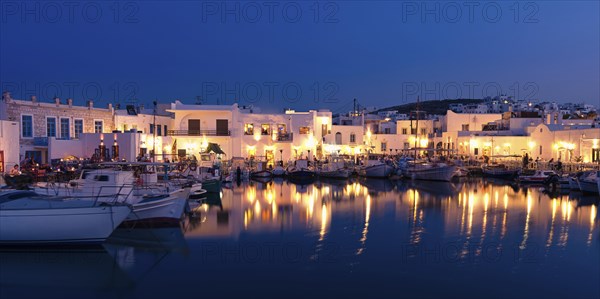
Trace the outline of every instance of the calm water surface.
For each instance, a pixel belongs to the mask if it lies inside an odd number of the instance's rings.
[[[117,230],[103,248],[92,250],[1,250],[0,255],[0,298],[48,297],[65,298],[224,298],[228,297],[287,298],[376,298],[421,297],[576,298],[600,298],[600,227],[597,196],[583,196],[579,193],[549,194],[540,187],[525,188],[499,181],[470,179],[451,183],[414,182],[378,180],[343,182],[318,182],[304,187],[283,181],[243,183],[222,191],[221,197],[212,197],[194,209],[194,214],[186,219],[180,228]]]

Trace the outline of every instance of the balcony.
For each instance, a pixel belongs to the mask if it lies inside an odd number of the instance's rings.
[[[215,130],[168,130],[167,133],[168,136],[230,136],[232,131]]]
[[[278,134],[277,137],[277,141],[280,142],[289,142],[293,141],[293,133],[287,133],[283,134]]]

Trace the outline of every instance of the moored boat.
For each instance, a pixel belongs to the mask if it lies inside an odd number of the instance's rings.
[[[299,159],[295,161],[294,165],[289,167],[287,170],[287,174],[290,181],[300,183],[308,183],[314,181],[316,178],[316,174],[314,170],[308,164],[308,160],[304,159]]]
[[[10,191],[0,195],[0,244],[21,245],[38,245],[85,244],[98,244],[106,240],[131,212],[131,206],[120,204],[110,204],[94,201],[61,198],[40,195],[32,191]]]
[[[388,164],[384,161],[383,161],[381,156],[375,155],[369,155],[366,164],[359,168],[358,173],[359,176],[371,178],[386,178],[390,176],[394,170],[393,166]]]
[[[585,193],[599,193],[597,180],[598,180],[597,172],[595,171],[589,171],[580,176],[578,180],[578,183],[581,191]]]
[[[488,164],[490,165],[486,165],[482,166],[482,173],[484,177],[500,178],[505,179],[513,179],[518,176],[519,170],[517,169],[511,169],[506,166],[502,164]]]
[[[545,184],[549,182],[550,178],[557,175],[554,171],[550,170],[537,170],[534,174],[530,175],[523,175],[519,176],[519,182],[525,184]]]
[[[256,178],[269,178],[273,176],[272,172],[267,168],[267,162],[262,161],[257,163],[256,169],[253,170],[250,174],[251,177]]]
[[[417,180],[445,181],[450,181],[454,175],[456,170],[456,166],[450,165],[443,163],[431,163],[425,162],[423,163],[409,163],[408,167],[405,169],[404,174],[406,177]]]

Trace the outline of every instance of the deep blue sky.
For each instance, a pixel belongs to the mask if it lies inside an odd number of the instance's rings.
[[[292,2],[283,13],[283,3],[274,8],[271,23],[266,2],[227,2],[230,9],[240,4],[240,22],[231,14],[223,21],[220,6],[214,15],[207,11],[219,2],[181,1],[144,1],[119,4],[117,17],[112,2],[94,2],[83,15],[83,3],[73,8],[72,20],[67,6],[57,1],[61,16],[54,22],[57,6],[45,6],[44,2],[1,2],[0,80],[4,89],[11,89],[15,98],[29,97],[33,92],[46,101],[56,93],[64,99],[72,92],[77,103],[84,104],[84,96],[95,99],[97,103],[125,103],[134,96],[141,103],[149,103],[156,97],[161,103],[179,99],[192,104],[199,95],[208,103],[232,103],[234,98],[244,104],[254,103],[265,108],[292,107],[298,109],[322,107],[338,111],[348,110],[353,97],[366,106],[388,106],[417,99],[431,99],[494,95],[498,86],[505,93],[519,98],[599,104],[600,66],[600,10],[598,1],[540,1],[528,6],[524,3],[478,2],[471,19],[469,8],[461,1],[454,7],[442,2],[371,2],[363,1],[320,3],[319,22],[315,22],[315,7],[312,1]],[[284,85],[289,99],[296,96],[295,88],[300,88],[303,97],[295,101],[284,98]],[[302,15],[296,23],[292,23],[296,3],[300,6]],[[434,8],[439,4],[439,10],[422,18],[423,8]],[[103,13],[97,22],[91,22],[98,6]],[[256,9],[256,3],[262,14],[257,22],[252,22]],[[26,8],[38,12],[39,21],[34,14],[22,15]],[[222,89],[235,90],[237,82],[239,91],[222,95]],[[501,16],[494,22],[496,8],[500,8]],[[455,18],[458,7],[462,16]],[[320,90],[315,102],[315,88]],[[257,86],[262,94],[257,99]]]

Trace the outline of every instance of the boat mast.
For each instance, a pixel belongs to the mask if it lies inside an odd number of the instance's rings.
[[[418,138],[418,127],[419,117],[420,99],[418,95],[416,105],[416,115],[415,134],[415,161],[417,157],[417,148],[419,143]]]

